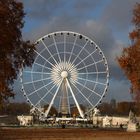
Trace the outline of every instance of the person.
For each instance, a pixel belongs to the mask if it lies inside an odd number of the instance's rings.
[[[122,130],[123,128],[123,124],[121,122],[120,127]]]

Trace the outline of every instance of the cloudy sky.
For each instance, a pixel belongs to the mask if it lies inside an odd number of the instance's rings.
[[[123,47],[127,46],[131,43],[128,37],[128,33],[132,31],[133,27],[131,23],[132,15],[132,10],[136,2],[139,2],[139,0],[68,0],[23,0],[25,12],[26,12],[25,21],[25,25],[23,29],[23,35],[24,39],[26,39],[34,41],[43,36],[51,32],[63,30],[67,30],[77,32],[85,35],[89,37],[95,41],[99,46],[102,50],[107,58],[109,66],[110,74],[110,86],[105,100],[109,100],[113,98],[118,101],[129,100],[131,99],[129,92],[130,83],[125,77],[123,73],[120,69],[118,64],[115,58],[120,55]],[[23,100],[20,95],[16,96],[16,100]],[[16,92],[20,92],[17,89]]]

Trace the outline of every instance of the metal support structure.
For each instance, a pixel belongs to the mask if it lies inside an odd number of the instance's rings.
[[[81,117],[84,118],[84,116],[83,112],[80,107],[73,92],[73,91],[67,78],[66,79],[67,83],[70,90],[73,98],[75,102],[77,108]]]
[[[50,112],[50,110],[53,104],[57,94],[59,90],[63,80],[62,80],[57,88],[57,89],[52,99],[46,112],[45,113],[45,117],[47,117],[49,112]]]

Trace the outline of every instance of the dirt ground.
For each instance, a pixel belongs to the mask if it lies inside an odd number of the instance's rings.
[[[66,129],[58,128],[0,128],[0,140],[140,140],[140,132],[134,132],[116,131],[112,130],[114,131],[99,130],[84,128],[64,128]]]

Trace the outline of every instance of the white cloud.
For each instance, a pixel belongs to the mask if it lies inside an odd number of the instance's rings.
[[[109,24],[115,28],[118,28],[116,29],[120,31],[123,30],[128,30],[129,27],[131,22],[134,5],[137,4],[135,3],[140,1],[138,0],[126,0],[128,1],[122,0],[111,0],[111,1],[107,6],[103,12],[101,19],[101,21],[105,22],[105,23]]]

